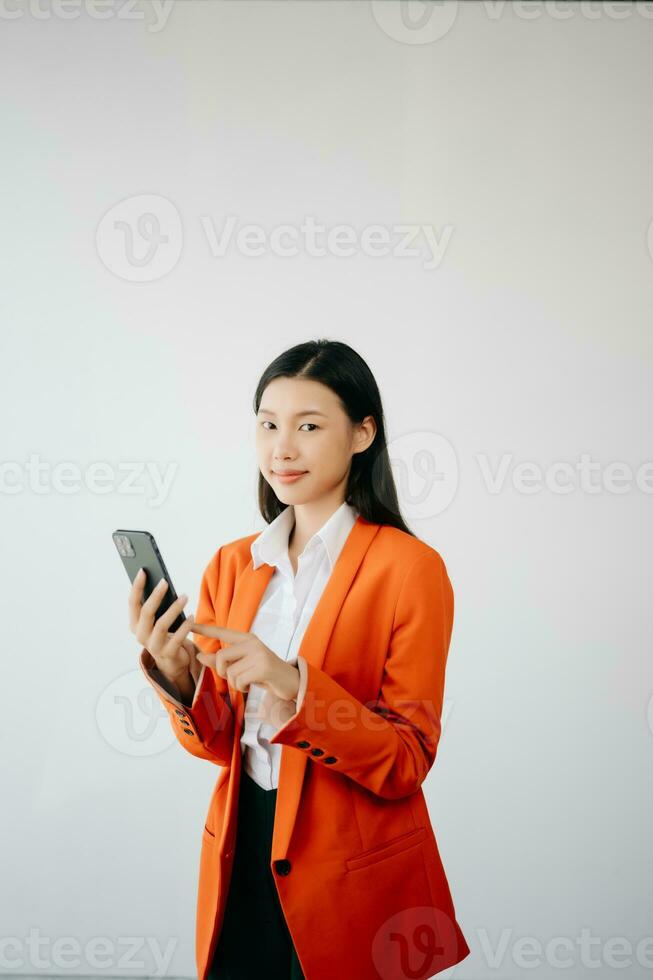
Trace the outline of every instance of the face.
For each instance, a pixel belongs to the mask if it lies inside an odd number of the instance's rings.
[[[338,492],[340,487],[343,500],[353,455],[364,450],[372,442],[376,428],[370,415],[358,426],[353,426],[336,395],[331,389],[317,381],[297,378],[275,378],[264,390],[256,420],[256,450],[260,470],[281,502],[296,504],[311,502]],[[282,481],[277,473],[287,470],[300,471],[304,474],[294,480]]]

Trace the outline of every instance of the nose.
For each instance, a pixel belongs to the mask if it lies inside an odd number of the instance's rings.
[[[295,450],[285,437],[281,437],[273,452],[273,458],[275,462],[293,462],[296,458],[297,455]]]
[[[276,453],[273,458],[273,462],[275,466],[279,465],[283,465],[287,468],[292,468],[292,465],[296,463],[296,454],[286,453],[282,454]]]

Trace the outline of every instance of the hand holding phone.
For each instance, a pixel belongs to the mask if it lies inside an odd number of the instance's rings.
[[[145,531],[116,531],[112,536],[132,584],[128,599],[129,623],[131,631],[152,656],[162,674],[186,696],[195,688],[190,668],[198,665],[196,658],[199,649],[187,635],[195,624],[192,616],[186,618],[182,610],[188,599],[187,595],[177,596],[159,550],[152,535]]]

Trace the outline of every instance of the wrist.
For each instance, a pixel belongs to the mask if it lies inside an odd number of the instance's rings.
[[[163,675],[168,683],[174,686],[180,686],[182,687],[187,685],[189,680],[192,680],[189,670],[187,668],[180,671],[161,670],[162,675]]]
[[[299,669],[293,665],[288,665],[290,669],[289,676],[290,693],[288,699],[291,700],[296,700],[298,694],[300,683],[300,676]]]
[[[173,672],[165,671],[161,671],[169,686],[183,695],[188,695],[189,692],[195,688],[195,682],[188,667],[178,671]]]
[[[300,676],[298,668],[291,664],[284,662],[282,666],[282,671],[276,691],[277,696],[285,700],[296,700],[298,695],[300,680]]]

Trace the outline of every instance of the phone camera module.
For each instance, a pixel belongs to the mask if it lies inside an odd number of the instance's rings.
[[[114,538],[119,554],[123,557],[135,557],[135,552],[129,538],[124,535],[118,535]]]

